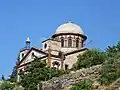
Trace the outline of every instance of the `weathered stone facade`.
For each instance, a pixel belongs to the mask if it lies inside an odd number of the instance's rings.
[[[99,73],[101,69],[102,66],[101,65],[98,65],[94,66],[90,68],[84,69],[84,68],[75,72],[70,72],[72,73],[68,74],[58,77],[56,77],[48,81],[44,82],[43,83],[43,88],[42,86],[43,90],[63,90],[67,87],[69,87],[74,84],[80,81],[81,80],[90,78],[91,80],[95,80],[99,77]]]

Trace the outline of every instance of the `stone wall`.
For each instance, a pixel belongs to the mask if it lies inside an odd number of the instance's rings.
[[[51,80],[44,82],[43,83],[43,88],[42,86],[43,90],[64,90],[64,88],[69,87],[74,84],[78,82],[83,79],[88,79],[89,78],[93,80],[97,79],[99,76],[99,71],[100,71],[102,66],[101,65],[98,65],[94,66],[90,68],[84,69],[84,68],[79,70],[75,72],[72,71],[70,74],[68,74],[58,77],[52,78]]]

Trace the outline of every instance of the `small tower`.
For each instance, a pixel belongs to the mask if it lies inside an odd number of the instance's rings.
[[[20,62],[27,53],[30,49],[30,42],[31,44],[30,39],[28,36],[25,43],[25,47],[20,50],[19,58],[20,60]]]
[[[31,38],[27,37],[26,42],[26,49],[30,49],[30,39]]]

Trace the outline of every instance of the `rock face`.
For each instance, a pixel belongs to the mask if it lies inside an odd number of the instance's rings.
[[[16,87],[12,90],[23,90],[25,89],[21,86],[14,86]]]
[[[112,84],[110,87],[112,90],[120,90],[120,78],[118,79],[114,82]]]
[[[101,69],[102,66],[101,65],[98,65],[85,69],[84,68],[79,70],[75,72],[72,71],[70,74],[67,74],[59,77],[53,78],[51,80],[44,82],[43,83],[43,88],[42,86],[43,90],[64,90],[64,88],[69,87],[74,84],[80,81],[81,80],[91,78],[89,79],[95,80],[99,77],[99,73]]]

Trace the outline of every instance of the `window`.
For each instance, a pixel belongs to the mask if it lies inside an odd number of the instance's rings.
[[[61,37],[61,47],[64,47],[64,37]]]
[[[51,64],[59,66],[60,65],[59,62],[56,61]]]
[[[72,47],[72,38],[70,37],[68,37],[68,47]]]
[[[79,45],[79,38],[77,38],[76,41],[76,46],[78,49]]]
[[[35,55],[33,54],[35,53],[32,53],[31,58],[33,59]]]
[[[65,70],[68,70],[68,66],[69,65],[65,64]]]
[[[22,53],[22,59],[24,57],[24,53]]]
[[[23,72],[23,70],[21,68],[19,72]]]
[[[46,49],[47,48],[47,44],[45,42],[44,48]]]
[[[57,67],[58,69],[60,65],[59,62],[55,61],[51,64],[53,64],[53,67],[57,69]]]

